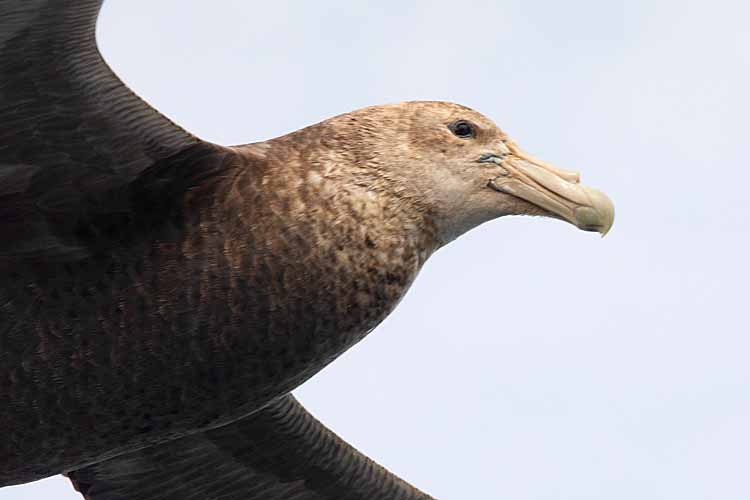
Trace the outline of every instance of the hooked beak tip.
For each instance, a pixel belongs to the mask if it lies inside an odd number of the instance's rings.
[[[602,237],[606,236],[613,226],[615,214],[614,205],[610,198],[600,191],[589,187],[582,187],[587,197],[590,200],[590,204],[578,207],[575,211],[575,223],[580,229],[599,232]]]

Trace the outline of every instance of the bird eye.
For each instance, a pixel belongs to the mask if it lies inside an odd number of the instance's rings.
[[[448,127],[452,132],[455,135],[460,138],[466,139],[467,138],[473,138],[475,135],[475,129],[474,125],[469,122],[462,120],[452,123]]]

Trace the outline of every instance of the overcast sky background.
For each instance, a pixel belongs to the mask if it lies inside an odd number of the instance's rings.
[[[746,500],[750,497],[750,329],[748,325],[750,233],[748,138],[750,134],[750,8],[746,2],[626,1],[291,1],[108,0],[100,20],[99,39],[105,57],[126,82],[153,105],[198,136],[223,144],[247,143],[277,136],[336,114],[372,104],[415,99],[441,99],[467,104],[491,117],[525,149],[559,166],[582,171],[584,182],[607,192],[616,201],[617,221],[605,240],[558,221],[510,217],[485,224],[435,254],[397,310],[370,336],[296,392],[304,404],[336,432],[383,465],[441,500],[477,499]],[[1,500],[79,499],[62,477],[0,490]]]

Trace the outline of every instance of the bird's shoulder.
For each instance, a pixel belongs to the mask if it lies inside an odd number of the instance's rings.
[[[169,239],[180,235],[184,227],[201,207],[208,205],[219,195],[222,180],[232,175],[234,168],[244,160],[231,149],[199,142],[168,157],[152,161],[134,176],[130,172],[104,171],[84,165],[55,169],[32,166],[0,169],[0,214],[0,267],[14,267],[24,263],[79,261],[118,247],[127,249],[132,243],[146,239]]]
[[[89,258],[93,250],[105,251],[111,242],[121,242],[162,224],[183,198],[181,194],[203,184],[211,185],[210,179],[234,155],[231,149],[210,144],[183,130],[132,92],[105,63],[96,45],[95,26],[103,0],[64,2],[49,0],[1,0],[0,5],[0,177],[0,266],[14,266],[32,260],[48,262]]]

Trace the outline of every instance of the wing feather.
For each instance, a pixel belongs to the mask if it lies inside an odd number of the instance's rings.
[[[68,473],[70,479],[87,500],[161,500],[174,499],[217,500],[427,500],[431,498],[377,464],[349,445],[313,417],[289,394],[254,415],[229,425],[122,456]]]
[[[0,236],[0,261],[11,262],[17,258],[83,258],[87,252],[76,241],[76,218],[90,212],[107,213],[111,193],[128,185],[147,169],[166,164],[188,149],[221,150],[218,146],[207,144],[177,126],[130,91],[105,63],[98,50],[95,38],[96,19],[104,0],[0,0]]]

